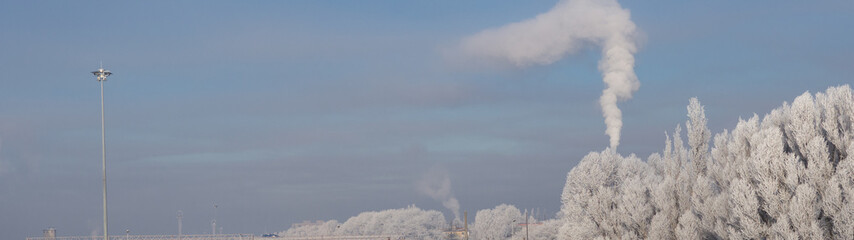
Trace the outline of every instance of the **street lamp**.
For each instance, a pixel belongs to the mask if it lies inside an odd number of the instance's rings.
[[[106,162],[105,139],[104,114],[104,103],[103,84],[111,74],[112,73],[108,70],[103,69],[103,67],[99,67],[99,69],[90,73],[94,74],[96,76],[97,80],[100,84],[101,110],[101,123],[102,151],[103,191],[103,220],[104,236],[104,240],[109,240],[108,236],[107,219],[107,203],[106,172]]]

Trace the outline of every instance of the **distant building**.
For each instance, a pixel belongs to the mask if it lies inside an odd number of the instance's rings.
[[[55,240],[56,238],[56,229],[52,227],[49,228],[44,230],[43,231],[43,235],[45,240]]]
[[[444,232],[446,239],[451,240],[464,240],[468,239],[468,231],[464,228],[456,227],[451,228],[445,231]]]

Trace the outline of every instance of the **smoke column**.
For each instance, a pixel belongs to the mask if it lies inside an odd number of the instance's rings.
[[[447,170],[437,168],[433,168],[424,174],[421,180],[417,182],[417,189],[420,193],[428,196],[435,200],[442,202],[443,206],[448,209],[454,214],[455,220],[459,220],[459,212],[460,206],[458,201],[454,196],[451,190],[451,182]]]
[[[635,39],[637,33],[635,24],[631,21],[629,11],[623,8],[614,0],[563,0],[547,12],[530,19],[493,29],[489,29],[463,39],[461,46],[462,55],[481,57],[510,63],[518,67],[524,67],[536,64],[544,65],[553,63],[587,45],[599,46],[602,50],[602,58],[599,63],[599,68],[606,86],[599,101],[607,128],[606,133],[610,138],[610,146],[613,151],[619,145],[622,122],[622,112],[617,106],[618,101],[628,100],[639,87],[639,83],[634,71],[634,54],[637,50]]]

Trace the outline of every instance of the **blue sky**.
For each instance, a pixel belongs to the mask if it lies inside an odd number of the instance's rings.
[[[553,64],[520,69],[462,67],[445,54],[463,38],[480,31],[531,18],[550,9],[556,1],[292,1],[270,2],[202,1],[125,3],[80,1],[2,1],[0,7],[0,239],[17,239],[40,235],[42,228],[57,227],[59,235],[87,235],[101,228],[98,84],[90,73],[101,62],[115,73],[105,85],[107,124],[110,217],[111,233],[170,234],[177,232],[176,212],[184,211],[184,233],[209,233],[214,203],[219,204],[219,225],[229,233],[258,233],[278,231],[303,220],[345,219],[360,212],[415,205],[445,211],[440,203],[416,192],[414,184],[430,168],[447,169],[462,209],[471,212],[504,203],[556,213],[566,173],[589,151],[600,151],[609,145],[597,100],[603,86],[597,67],[598,49],[586,49]],[[704,1],[622,1],[644,36],[635,67],[641,84],[633,99],[620,104],[625,119],[619,153],[645,157],[663,148],[664,132],[685,121],[685,107],[690,97],[698,97],[705,106],[710,128],[716,133],[733,127],[739,118],[765,113],[805,91],[823,91],[829,86],[854,83],[854,4],[850,1]]]

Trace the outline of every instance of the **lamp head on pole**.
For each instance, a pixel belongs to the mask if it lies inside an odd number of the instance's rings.
[[[93,73],[96,77],[98,82],[99,81],[106,81],[107,77],[111,75],[111,72],[102,68],[100,68],[97,70],[90,73]]]

